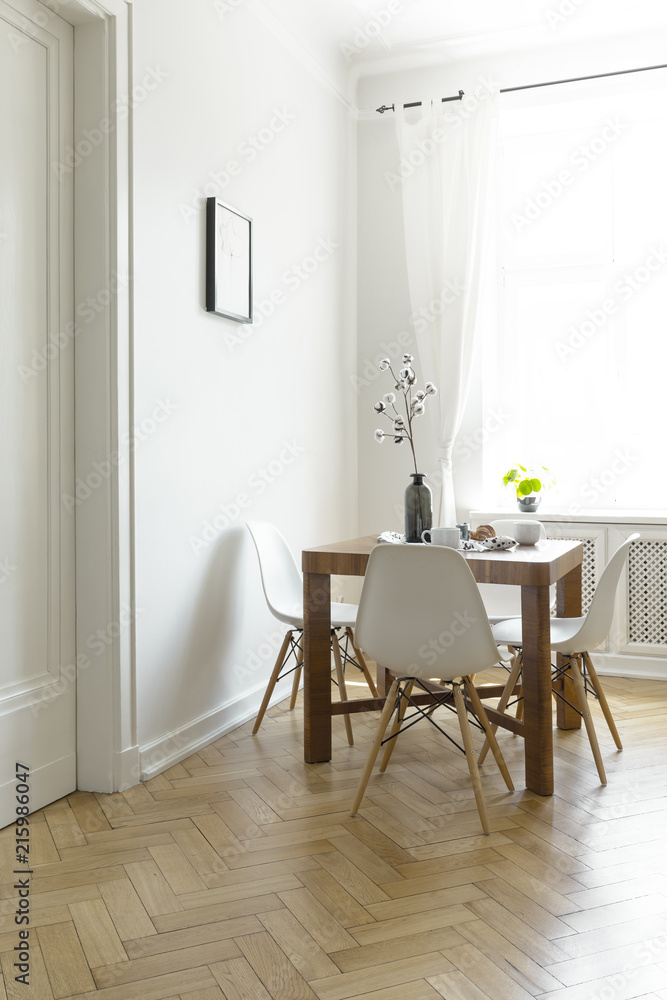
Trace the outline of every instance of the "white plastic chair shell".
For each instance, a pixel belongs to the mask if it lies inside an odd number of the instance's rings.
[[[463,556],[456,550],[441,546],[397,546],[377,545],[371,552],[364,580],[357,618],[355,636],[360,647],[379,663],[398,675],[447,680],[481,671],[498,663],[499,655],[476,582]]]
[[[571,618],[552,618],[551,623],[551,650],[565,654],[574,654],[592,650],[601,644],[607,637],[613,618],[615,596],[622,570],[632,542],[640,537],[639,533],[633,533],[619,547],[607,564],[600,578],[586,616]],[[522,618],[515,618],[493,625],[493,633],[497,643],[522,646]]]
[[[296,655],[290,709],[294,709],[302,670],[304,647],[303,641],[295,642],[292,633],[304,629],[303,592],[303,579],[290,548],[280,531],[271,522],[253,521],[246,523],[257,552],[264,595],[271,613],[288,628],[263,697],[252,731],[254,736],[258,732],[276,685],[290,655]],[[356,664],[364,675],[373,697],[377,697],[377,690],[362,654],[356,644],[353,632],[357,615],[357,605],[331,603],[331,630],[344,630],[354,649]],[[338,632],[331,636],[337,679],[341,700],[348,700]],[[350,714],[344,714],[344,723],[349,744],[354,745]]]
[[[508,789],[513,792],[514,785],[482,704],[470,676],[498,663],[498,652],[477,585],[466,561],[458,551],[446,547],[409,545],[379,545],[371,551],[360,600],[356,634],[359,645],[395,675],[361,774],[350,812],[355,816],[360,806],[391,717],[395,712],[393,725],[380,768],[384,772],[395,746],[415,679],[433,679],[452,684],[451,696],[454,703],[483,833],[491,832],[467,713],[466,698],[470,703],[483,729]],[[436,725],[427,710],[422,715]],[[432,707],[438,706],[437,695]]]
[[[280,621],[295,628],[303,628],[303,579],[291,550],[282,534],[272,522],[258,521],[245,522],[254,542],[257,551],[264,594],[271,613]],[[332,628],[354,628],[357,614],[357,605],[331,602]]]

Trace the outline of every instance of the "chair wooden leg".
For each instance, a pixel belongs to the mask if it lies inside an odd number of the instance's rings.
[[[497,711],[505,711],[521,671],[522,661],[521,653],[515,653],[508,680],[504,689],[497,707]],[[489,741],[487,737],[481,750],[478,760],[478,765],[482,765],[485,759],[489,749]],[[494,725],[490,728],[495,735],[498,726]]]
[[[252,731],[252,735],[256,735],[259,729],[283,666],[292,635],[292,631],[288,629],[276,660],[275,665],[270,678]]]
[[[570,663],[570,668],[580,708],[591,746],[601,784],[608,784],[593,721],[589,711],[584,682],[578,665],[577,658],[571,658]]]
[[[397,741],[396,733],[398,733],[404,717],[408,704],[406,698],[411,695],[415,682],[412,678],[408,683],[404,690],[405,698],[401,698],[392,728],[389,741],[386,743],[385,750],[380,766],[380,772],[384,773],[388,765]]]
[[[370,691],[371,695],[375,698],[379,697],[376,685],[371,674],[362,652],[355,643],[354,637],[351,627],[346,630],[357,661],[363,673]]]
[[[598,677],[590,656],[588,652],[584,652],[583,656],[591,681],[600,703],[601,708],[617,748],[622,751],[623,746],[604,692],[599,682]]]
[[[514,786],[502,754],[496,740],[494,729],[490,724],[483,705],[470,677],[464,677],[464,685],[475,714],[484,729],[486,735],[485,746],[489,745],[508,789],[514,792]]]
[[[340,696],[341,701],[348,701],[340,649],[337,633],[334,630],[332,633],[332,642],[336,672]],[[350,716],[349,714],[344,714],[343,716],[348,742],[350,746],[354,745],[354,740]]]
[[[397,700],[397,692],[399,680],[395,679],[392,684],[379,721],[374,741],[371,745],[357,788],[354,801],[350,811],[353,817],[357,812],[362,800],[374,765],[382,743],[382,739]]]
[[[303,634],[297,655],[297,665],[294,672],[293,682],[289,709],[293,710],[296,703],[302,670],[303,656]]]
[[[455,683],[453,686],[454,698],[467,760],[480,820],[484,834],[489,834],[489,827],[479,771],[476,760],[470,727],[466,711],[465,702],[459,684]]]

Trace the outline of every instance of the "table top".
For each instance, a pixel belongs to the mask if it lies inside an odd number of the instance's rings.
[[[558,539],[545,539],[532,546],[518,545],[510,550],[491,550],[487,552],[461,551],[478,583],[489,583],[531,586],[549,586],[582,563],[583,557],[583,544],[578,541]],[[302,550],[302,572],[329,575],[364,575],[371,551],[378,543],[376,534],[360,538]]]

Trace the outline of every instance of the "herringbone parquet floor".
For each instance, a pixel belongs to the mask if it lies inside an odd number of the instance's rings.
[[[418,725],[402,736],[386,775],[372,778],[359,817],[350,820],[348,807],[377,717],[354,716],[356,747],[347,747],[340,717],[335,720],[335,752],[331,764],[308,766],[302,760],[300,710],[290,714],[285,703],[272,710],[256,739],[247,724],[143,785],[115,795],[72,794],[31,817],[32,904],[30,986],[14,983],[16,946],[13,827],[0,835],[3,872],[0,948],[6,995],[11,1000],[96,997],[105,1000],[336,1000],[361,997],[371,1000],[592,1000],[667,999],[667,684],[603,679],[626,749],[617,753],[596,706],[594,711],[609,780],[607,788],[600,787],[585,734],[557,733],[557,795],[546,800],[524,790],[521,740],[503,733],[501,743],[518,791],[508,794],[490,755],[482,774],[493,833],[482,836],[465,762],[429,725]]]

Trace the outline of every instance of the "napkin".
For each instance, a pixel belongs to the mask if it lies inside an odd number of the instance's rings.
[[[478,551],[501,550],[509,549],[517,545],[516,540],[510,536],[501,535],[489,538],[482,541],[468,540],[460,542],[460,547],[464,550]]]
[[[405,535],[392,531],[383,531],[378,537],[378,542],[386,542],[396,544],[400,544],[405,543]]]

